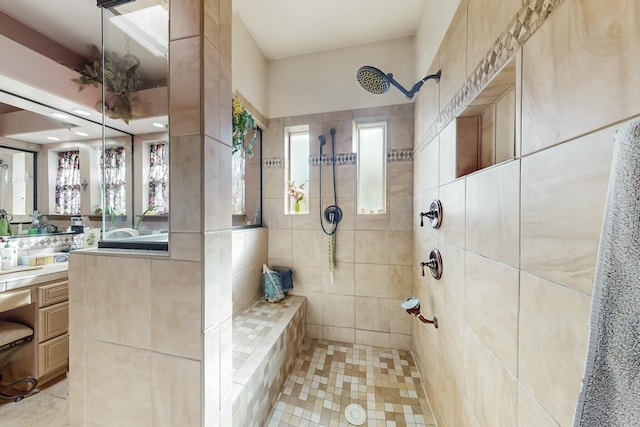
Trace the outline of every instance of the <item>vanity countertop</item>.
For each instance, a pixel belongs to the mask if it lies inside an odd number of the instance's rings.
[[[20,265],[12,270],[16,271],[6,270],[0,271],[0,292],[8,291],[24,287],[55,280],[66,279],[68,275],[68,262],[60,262],[36,267],[32,267]]]

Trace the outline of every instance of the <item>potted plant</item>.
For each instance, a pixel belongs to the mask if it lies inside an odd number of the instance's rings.
[[[132,104],[136,91],[142,86],[142,81],[138,71],[141,62],[134,55],[127,53],[121,57],[113,51],[105,51],[104,62],[104,83],[105,93],[104,106],[110,118],[121,119],[128,124],[132,117]],[[102,55],[99,49],[94,45],[90,45],[91,55],[80,71],[81,76],[72,80],[80,85],[78,90],[82,91],[87,84],[98,88],[103,81]]]

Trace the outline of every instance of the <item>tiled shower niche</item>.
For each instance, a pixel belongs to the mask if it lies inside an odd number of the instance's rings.
[[[503,68],[471,102],[460,115],[455,118],[456,162],[455,174],[456,178],[467,175],[476,171],[514,158],[516,154],[515,121],[516,101],[516,61],[514,56]]]

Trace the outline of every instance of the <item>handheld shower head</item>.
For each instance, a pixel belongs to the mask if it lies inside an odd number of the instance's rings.
[[[441,71],[427,76],[415,84],[409,92],[399,83],[393,78],[393,74],[391,73],[386,74],[378,68],[371,66],[361,66],[356,73],[356,78],[361,87],[372,94],[379,95],[387,93],[391,85],[395,86],[399,90],[410,100],[421,88],[426,80],[433,79],[438,83],[441,76]]]
[[[324,145],[325,145],[326,141],[325,137],[322,135],[321,134],[318,138],[321,146]]]

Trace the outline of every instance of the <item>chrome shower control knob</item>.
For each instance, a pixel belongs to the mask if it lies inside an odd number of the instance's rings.
[[[433,249],[430,254],[429,260],[425,262],[421,262],[420,264],[422,268],[422,276],[425,276],[425,272],[424,267],[428,267],[430,269],[432,277],[433,277],[437,280],[441,279],[442,273],[442,258],[440,253],[438,249]]]

